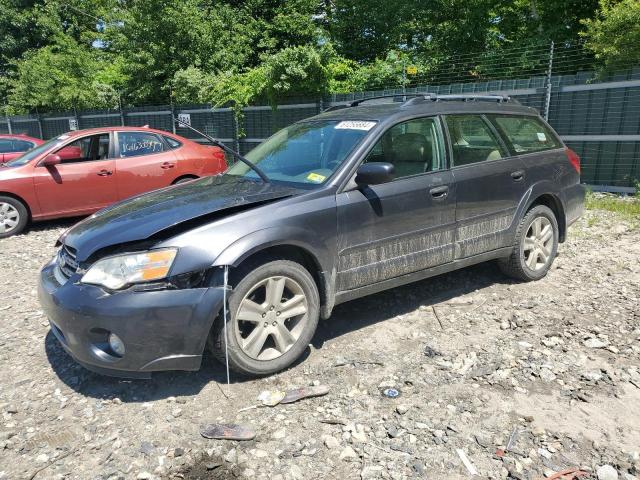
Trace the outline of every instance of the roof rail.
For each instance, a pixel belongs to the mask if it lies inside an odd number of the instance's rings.
[[[425,101],[466,101],[464,102],[473,101],[494,101],[500,103],[505,102],[520,104],[517,100],[507,95],[499,94],[449,94],[441,95],[430,93],[420,95],[406,101],[402,106],[408,106],[424,102]]]
[[[352,101],[349,105],[350,107],[354,107],[359,105],[360,103],[372,100],[387,98],[404,98],[405,102],[407,97],[424,97],[425,94],[417,94],[419,93],[413,94],[402,93],[398,94],[392,94],[384,95],[369,97]]]
[[[475,101],[492,101],[500,103],[504,102],[512,103],[520,105],[520,102],[510,96],[502,94],[493,94],[489,93],[485,94],[447,94],[441,95],[433,93],[406,93],[404,94],[392,94],[369,97],[352,101],[348,103],[340,105],[335,105],[324,110],[325,112],[357,106],[364,102],[387,98],[400,98],[404,99],[402,106],[409,106],[419,104],[428,101],[462,101],[466,102]]]

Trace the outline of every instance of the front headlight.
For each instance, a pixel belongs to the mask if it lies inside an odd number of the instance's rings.
[[[177,249],[172,249],[152,250],[152,251],[121,255],[105,258],[92,265],[82,278],[81,283],[100,285],[112,290],[117,290],[129,284],[163,279],[167,276],[177,253]]]

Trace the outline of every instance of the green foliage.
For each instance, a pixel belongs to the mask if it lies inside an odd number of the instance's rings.
[[[611,0],[601,0],[597,16],[592,19],[584,19],[585,30],[582,34],[586,39],[586,46],[593,51],[602,66],[602,72],[610,72],[640,63],[640,0],[623,0],[619,2]]]
[[[603,210],[612,212],[637,219],[640,218],[640,199],[636,197],[624,197],[607,194],[595,194],[588,191],[586,198],[585,205],[588,210]]]
[[[640,63],[639,0],[603,0],[597,15],[598,0],[475,0],[394,0],[384,3],[372,0],[289,0],[285,2],[261,0],[0,0],[0,105],[9,105],[13,111],[114,106],[121,98],[125,104],[158,103],[208,103],[233,106],[237,113],[242,106],[259,101],[273,104],[291,95],[319,96],[323,94],[398,87],[418,82],[437,84],[449,81],[508,77],[542,69],[546,61],[539,48],[554,39],[558,45],[571,45],[582,27],[589,46],[608,69]],[[407,78],[403,71],[408,64],[418,66],[420,76]]]
[[[10,107],[16,112],[25,108],[32,109],[54,105],[62,109],[97,107],[114,107],[118,105],[118,95],[114,86],[126,80],[118,71],[118,65],[102,62],[99,53],[83,47],[70,36],[57,34],[53,44],[26,53],[19,64],[14,78],[10,80],[11,90],[8,98]]]

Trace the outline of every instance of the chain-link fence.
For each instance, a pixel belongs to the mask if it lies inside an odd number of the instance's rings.
[[[172,118],[180,114],[189,114],[191,125],[245,153],[281,128],[299,120],[315,115],[327,108],[363,98],[380,95],[428,92],[442,94],[471,93],[495,93],[506,94],[541,112],[569,146],[582,157],[582,180],[588,184],[604,186],[613,191],[630,190],[640,179],[640,67],[605,78],[596,76],[593,72],[564,73],[579,70],[584,53],[567,49],[558,52],[552,46],[545,52],[535,52],[525,72],[533,75],[523,78],[513,71],[490,70],[485,61],[485,71],[494,73],[469,76],[468,66],[459,66],[465,73],[456,74],[453,68],[449,74],[436,78],[418,77],[406,82],[407,87],[329,96],[315,99],[292,99],[273,108],[267,104],[245,107],[240,125],[231,108],[214,108],[210,105],[168,105],[137,107],[112,110],[72,111],[35,115],[12,116],[0,120],[0,133],[20,133],[47,139],[70,130],[111,126],[148,126],[176,133],[199,142],[205,141],[190,130],[175,124]],[[438,85],[417,85],[422,81],[438,82]],[[508,73],[512,78],[496,78]],[[502,63],[514,62],[503,57]]]

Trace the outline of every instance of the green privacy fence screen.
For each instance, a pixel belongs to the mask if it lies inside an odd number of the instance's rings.
[[[70,111],[36,115],[28,115],[0,118],[0,133],[20,133],[47,139],[66,132],[77,125],[79,129],[121,125],[150,127],[171,131],[198,141],[204,141],[189,130],[174,125],[172,115],[189,114],[192,126],[218,138],[245,153],[282,127],[317,114],[331,106],[340,105],[356,99],[380,95],[429,92],[442,94],[491,92],[510,95],[525,105],[533,107],[541,112],[569,146],[581,156],[583,183],[615,187],[633,187],[640,179],[640,67],[627,72],[604,79],[596,79],[590,71],[567,75],[545,75],[522,79],[509,79],[472,83],[460,83],[333,95],[322,98],[291,98],[274,109],[266,104],[245,107],[241,126],[230,108],[213,108],[209,105],[161,105],[109,110]]]

